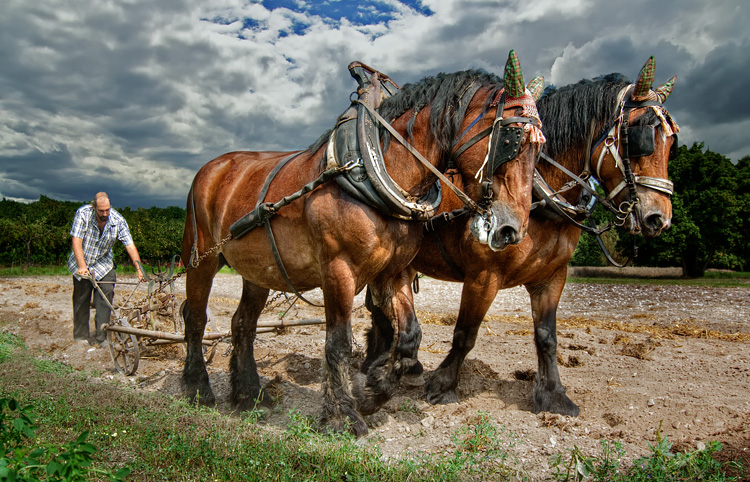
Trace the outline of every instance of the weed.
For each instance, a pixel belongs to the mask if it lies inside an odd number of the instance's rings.
[[[406,399],[399,405],[398,410],[404,412],[419,414],[420,411],[415,402],[411,399]]]
[[[1,398],[0,403],[0,480],[5,481],[83,481],[95,477],[105,477],[112,481],[122,481],[132,471],[128,467],[117,470],[104,470],[95,468],[93,455],[98,449],[93,445],[85,441],[89,434],[85,430],[73,441],[62,444],[42,444],[35,447],[27,446],[35,437],[35,432],[38,427],[34,424],[34,417],[31,406],[21,407],[15,399]]]
[[[725,467],[712,456],[722,448],[720,442],[709,442],[705,449],[681,453],[672,453],[672,444],[666,436],[662,436],[660,423],[654,444],[649,443],[648,447],[651,452],[650,456],[638,458],[630,469],[623,471],[620,467],[620,461],[625,453],[620,442],[602,441],[602,457],[593,457],[584,455],[577,446],[569,450],[567,458],[560,454],[556,454],[550,457],[549,464],[554,469],[553,480],[561,482],[592,480],[599,482],[642,482],[651,481],[670,482],[675,481],[728,482],[738,478],[726,476]],[[741,464],[732,462],[726,467],[741,471]]]

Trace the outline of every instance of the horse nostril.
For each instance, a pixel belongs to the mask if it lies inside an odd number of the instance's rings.
[[[498,231],[498,237],[500,241],[504,244],[509,245],[518,243],[520,241],[520,237],[517,230],[513,227],[509,225],[503,225]]]
[[[665,222],[663,216],[661,212],[655,212],[650,214],[645,218],[644,222],[647,227],[654,231],[659,231],[665,227]]]

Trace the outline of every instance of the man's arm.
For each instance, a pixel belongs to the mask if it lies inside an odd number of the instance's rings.
[[[139,281],[145,281],[145,278],[142,272],[140,262],[140,257],[136,247],[134,243],[125,246],[125,249],[130,258],[132,263],[136,267]]]
[[[85,261],[83,250],[83,240],[74,236],[72,238],[72,247],[73,251],[78,267],[77,274],[83,276],[89,276],[90,274],[87,265]]]

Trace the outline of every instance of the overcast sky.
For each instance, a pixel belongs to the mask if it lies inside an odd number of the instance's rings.
[[[401,85],[441,72],[480,68],[501,75],[510,48],[517,51],[526,81],[543,74],[546,83],[561,86],[615,71],[634,79],[649,56],[656,56],[656,86],[677,74],[677,84],[666,106],[681,127],[680,143],[690,146],[697,141],[733,160],[750,155],[750,3],[746,0],[629,0],[408,0],[249,1],[233,0],[1,0],[0,5],[0,198],[35,201],[41,195],[63,200],[89,201],[98,190],[108,191],[114,207],[184,206],[191,179],[203,163],[232,150],[292,150],[306,147],[329,127],[346,107],[355,84],[345,67],[356,59],[388,74]]]

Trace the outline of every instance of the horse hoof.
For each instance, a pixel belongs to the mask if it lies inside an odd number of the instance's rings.
[[[237,412],[247,412],[259,409],[260,408],[273,408],[273,401],[271,397],[266,395],[265,391],[260,391],[258,395],[253,397],[251,396],[234,399],[232,404]]]
[[[196,391],[194,395],[188,397],[191,403],[202,406],[210,407],[214,407],[216,402],[215,397],[212,391],[209,388],[207,392]]]
[[[426,398],[428,402],[433,405],[444,404],[459,403],[460,400],[455,390],[449,390],[439,393],[429,393],[428,391]]]
[[[424,368],[420,361],[415,359],[413,363],[409,365],[405,372],[405,375],[423,375],[424,371]],[[407,358],[403,361],[406,362]]]
[[[367,435],[368,431],[367,425],[362,417],[357,413],[350,413],[349,415],[336,418],[329,418],[320,421],[325,430],[337,433],[341,433],[350,432],[357,438]]]
[[[546,392],[535,392],[533,396],[533,409],[534,413],[546,412],[569,416],[578,416],[580,411],[579,407],[566,395],[564,389],[562,391]]]
[[[401,382],[405,387],[421,387],[425,385],[426,381],[422,373],[418,374],[410,374],[408,373],[402,377]]]

